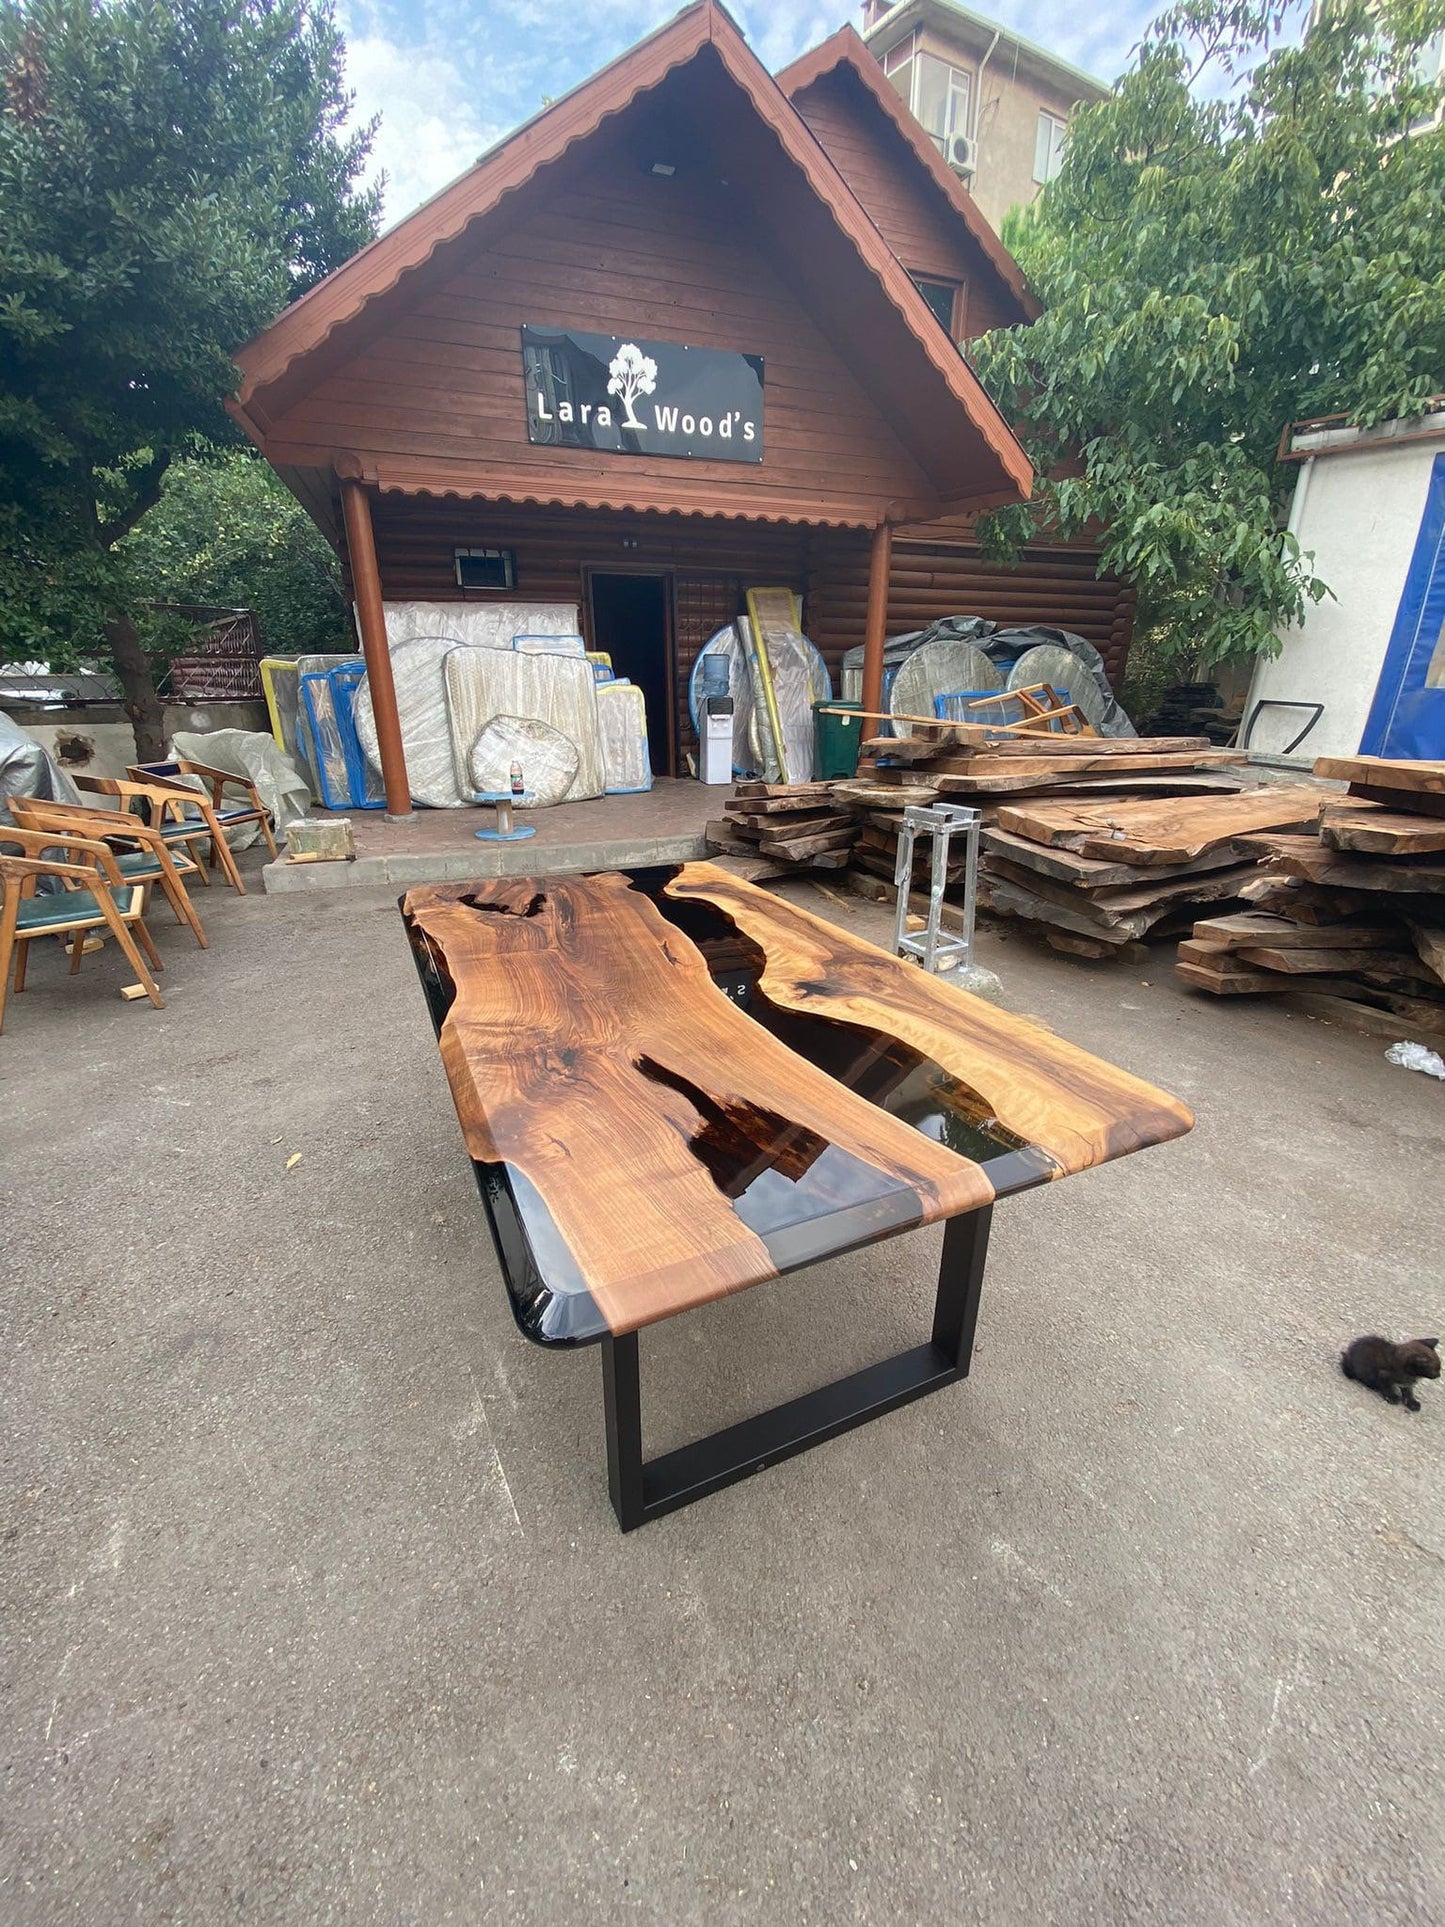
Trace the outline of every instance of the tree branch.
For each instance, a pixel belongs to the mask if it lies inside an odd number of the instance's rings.
[[[136,498],[124,511],[109,521],[100,525],[98,532],[101,545],[107,550],[129,532],[141,518],[160,498],[162,481],[173,459],[169,451],[155,457],[138,476]]]

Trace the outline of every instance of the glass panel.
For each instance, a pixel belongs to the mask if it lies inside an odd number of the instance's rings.
[[[1036,138],[1034,179],[1040,186],[1056,178],[1062,164],[1066,133],[1066,122],[1044,111],[1039,116]]]
[[[951,283],[917,276],[910,276],[929,307],[946,331],[952,334],[955,285]]]
[[[967,133],[970,75],[931,55],[921,53],[917,56],[918,78],[914,111],[924,128],[945,153],[949,136],[955,133]]]

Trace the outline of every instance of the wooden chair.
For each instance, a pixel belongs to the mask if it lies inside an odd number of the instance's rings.
[[[177,759],[172,761],[128,766],[127,776],[135,782],[172,788],[194,798],[198,792],[175,780],[179,776],[197,776],[210,786],[210,806],[219,824],[224,827],[235,827],[251,822],[258,823],[273,860],[279,854],[269,814],[263,805],[256,787],[250,780],[189,759]],[[226,806],[223,792],[227,786],[241,791],[247,799],[244,806]],[[219,859],[213,845],[213,865]]]
[[[75,774],[72,778],[82,790],[116,798],[120,810],[134,815],[158,830],[170,845],[183,844],[196,864],[200,882],[208,889],[212,882],[203,860],[201,846],[206,846],[213,867],[218,863],[227,880],[239,894],[245,894],[245,886],[221,824],[206,793],[183,786]]]
[[[201,868],[183,848],[176,854],[159,830],[128,814],[111,810],[13,797],[8,801],[12,816],[25,829],[52,833],[52,841],[58,843],[66,833],[109,844],[118,841],[139,846],[129,853],[111,852],[123,881],[145,885],[147,902],[151,885],[159,884],[180,922],[188,925],[201,947],[208,947],[208,940],[182,880]]]
[[[0,832],[5,844],[22,848],[19,857],[0,849],[0,1031],[3,1026],[14,955],[13,987],[17,994],[24,992],[29,946],[38,937],[69,938],[70,975],[79,972],[87,936],[103,930],[114,936],[155,1008],[165,1005],[147,962],[157,972],[164,967],[143,920],[145,885],[124,879],[115,854],[105,843],[54,830],[34,831],[5,824]],[[61,890],[37,895],[36,884],[43,877],[61,881]],[[55,858],[56,849],[65,851],[65,861]]]

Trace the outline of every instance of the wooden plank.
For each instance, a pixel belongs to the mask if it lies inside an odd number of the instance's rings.
[[[1327,805],[1321,811],[1319,834],[1321,842],[1331,848],[1342,851],[1388,857],[1428,854],[1445,850],[1445,821],[1365,804]]]
[[[1334,1022],[1363,1034],[1399,1041],[1419,1035],[1431,1041],[1445,1037],[1445,1006],[1421,1005],[1421,1014],[1409,1015],[1366,1002],[1358,986],[1344,982],[1327,992],[1314,985],[1309,991],[1292,989],[1285,1000],[1285,1007]]]
[[[1445,858],[1370,859],[1329,850],[1312,837],[1274,837],[1259,847],[1268,853],[1270,873],[1300,878],[1318,885],[1358,891],[1429,895],[1445,893]]]
[[[1147,865],[1187,862],[1226,842],[1265,830],[1314,827],[1321,803],[1330,794],[1317,786],[1299,784],[1246,790],[1227,797],[1109,803],[1061,802],[1044,805],[1005,806],[1000,809],[1000,827],[1036,842],[1080,850],[1083,854]]]
[[[1445,984],[1445,927],[1428,925],[1411,920],[1408,927],[1418,956],[1435,978]]]
[[[1231,950],[1248,945],[1269,945],[1276,949],[1325,950],[1370,950],[1398,945],[1401,933],[1398,925],[1367,924],[1344,922],[1330,926],[1303,926],[1278,915],[1255,911],[1220,916],[1195,923],[1193,935],[1201,939],[1219,942]]]
[[[846,825],[842,827],[795,837],[763,837],[760,846],[763,855],[780,856],[795,860],[831,851],[851,849],[857,837],[856,826]]]
[[[1158,872],[1152,867],[1092,858],[1059,846],[1045,846],[995,827],[982,831],[982,844],[985,860],[992,853],[1053,879],[1087,888],[1147,881]],[[1210,852],[1185,865],[1171,866],[1170,875],[1202,873],[1232,865],[1236,860],[1231,851]]]
[[[1215,995],[1256,994],[1280,989],[1283,982],[1267,973],[1236,968],[1217,969],[1211,964],[1186,960],[1175,963],[1174,972],[1176,979],[1192,988],[1203,990]]]
[[[1360,755],[1351,757],[1323,757],[1316,759],[1312,771],[1317,776],[1353,784],[1361,784],[1391,791],[1432,793],[1445,796],[1445,761],[1399,760]]]
[[[1401,810],[1436,817],[1445,816],[1445,795],[1430,791],[1415,791],[1407,792],[1366,784],[1350,784],[1348,792],[1349,800],[1365,803],[1372,803],[1391,810]]]
[[[1367,969],[1377,965],[1392,953],[1367,947],[1354,949],[1314,948],[1274,945],[1243,945],[1235,953],[1245,965],[1290,974],[1338,974]]]
[[[1238,886],[1254,874],[1252,866],[1236,866],[1228,869],[1176,878],[1169,873],[1157,872],[1151,882],[1084,891],[1047,880],[1005,858],[993,858],[988,873],[1002,876],[1021,887],[1030,889],[1042,899],[1068,907],[1083,908],[1103,922],[1113,924],[1147,915],[1152,924],[1168,905],[1183,902],[1206,902],[1237,896]]]

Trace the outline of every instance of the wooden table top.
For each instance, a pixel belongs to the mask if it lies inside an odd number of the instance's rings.
[[[1178,1100],[1065,1041],[704,862],[682,868],[540,879],[504,878],[412,889],[401,907],[434,1012],[446,1071],[470,1156],[506,1181],[543,1286],[523,1327],[542,1341],[619,1335],[885,1235],[979,1208],[1000,1196],[1185,1134],[1194,1120]]]

